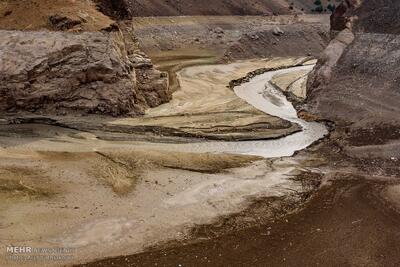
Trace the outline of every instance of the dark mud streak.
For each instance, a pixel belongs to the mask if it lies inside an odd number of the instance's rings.
[[[274,71],[296,67],[303,66],[305,62],[315,59],[312,57],[308,57],[303,60],[299,63],[291,66],[284,66],[265,68],[261,68],[250,72],[245,75],[244,77],[230,81],[228,87],[229,88],[233,90],[234,87],[239,86],[250,81],[253,78],[264,73]]]
[[[217,141],[225,141],[229,142],[259,140],[273,140],[282,138],[301,131],[301,129],[292,130],[288,133],[279,133],[278,136],[260,137],[253,136],[252,133],[257,132],[261,132],[264,130],[273,130],[276,128],[272,128],[267,125],[263,128],[257,127],[258,131],[251,130],[252,123],[241,127],[231,127],[231,129],[221,130],[216,129],[215,132],[207,132],[191,133],[184,130],[195,130],[202,131],[203,129],[186,127],[182,127],[181,130],[174,128],[158,126],[140,126],[118,125],[108,126],[110,125],[102,125],[101,127],[104,133],[131,134],[147,135],[150,134],[157,136],[181,137],[186,139],[186,142],[191,142],[195,140],[198,142]],[[37,120],[34,119],[16,124],[28,124],[32,123],[39,124],[43,124],[53,126],[57,126],[68,129],[91,132],[99,129],[98,125],[79,125],[71,126],[74,124],[66,123],[61,123],[55,120]],[[245,133],[248,132],[248,135],[237,136],[221,135],[225,133]],[[130,137],[128,136],[124,139],[133,141],[142,140],[137,136]],[[103,136],[98,136],[98,139],[103,140],[114,140]],[[151,141],[163,143],[169,140],[153,140]],[[289,128],[281,128],[283,130]],[[249,130],[245,131],[247,127]]]
[[[131,256],[124,256],[77,266],[176,266],[180,265],[185,266],[398,266],[400,262],[399,254],[400,250],[399,242],[400,238],[400,215],[392,210],[388,204],[378,196],[386,184],[381,182],[343,178],[335,181],[332,186],[322,188],[301,211],[266,224],[245,229],[198,243],[151,251]]]

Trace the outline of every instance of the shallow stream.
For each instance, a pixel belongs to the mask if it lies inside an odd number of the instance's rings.
[[[316,141],[324,137],[328,132],[326,128],[323,124],[315,122],[308,122],[299,118],[295,109],[292,104],[288,101],[283,93],[270,84],[272,77],[278,74],[282,74],[296,71],[312,69],[313,65],[302,66],[267,72],[253,78],[248,82],[234,88],[235,94],[256,108],[266,113],[289,121],[297,124],[302,127],[302,131],[281,138],[266,140],[229,142],[225,141],[200,142],[176,145],[176,149],[180,151],[202,153],[210,152],[213,153],[231,153],[253,155],[269,158],[278,157],[291,156],[297,151],[304,149]],[[218,65],[217,70],[224,74],[226,65]],[[201,69],[203,66],[193,67]]]

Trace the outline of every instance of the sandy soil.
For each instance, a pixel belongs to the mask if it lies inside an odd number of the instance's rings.
[[[1,167],[2,171],[1,210],[2,224],[0,234],[3,245],[28,245],[36,247],[67,247],[76,249],[70,262],[74,263],[123,254],[130,254],[142,251],[146,247],[164,241],[184,238],[189,234],[188,230],[197,224],[208,224],[220,216],[237,212],[246,207],[253,198],[292,195],[292,202],[301,200],[300,196],[292,193],[307,190],[301,183],[290,179],[309,164],[305,158],[268,161],[250,157],[222,155],[176,153],[157,151],[124,149],[79,153],[66,152],[14,151],[7,149],[2,156]],[[46,261],[37,266],[50,266],[59,264]],[[8,173],[15,174],[14,185],[10,180]],[[14,266],[12,261],[8,261],[6,266]]]
[[[387,162],[379,158],[374,158],[374,164],[369,164],[369,159],[362,161],[348,157],[340,148],[332,135],[329,139],[300,153],[296,157],[306,154],[309,159],[314,157],[325,162],[318,168],[320,172],[317,180],[322,182],[322,187],[315,193],[302,209],[288,215],[286,208],[290,209],[290,205],[280,207],[274,211],[272,218],[264,219],[262,215],[270,212],[271,204],[268,200],[260,199],[243,211],[228,217],[223,217],[213,224],[200,226],[192,231],[197,238],[165,244],[136,255],[116,257],[83,265],[81,266],[108,266],[112,264],[119,266],[155,265],[160,266],[201,266],[240,266],[300,266],[399,266],[399,200],[398,195],[400,174],[397,161]],[[308,173],[305,181],[313,180]]]
[[[231,89],[227,88],[228,81],[244,76],[252,70],[265,67],[288,66],[295,65],[303,61],[304,58],[277,58],[269,60],[263,60],[247,61],[231,64],[224,69],[211,66],[206,66],[199,68],[188,68],[178,73],[178,77],[181,89],[173,94],[173,100],[166,104],[153,109],[148,110],[144,118],[121,119],[113,122],[114,124],[133,125],[140,123],[160,124],[166,127],[176,127],[184,130],[189,133],[193,133],[210,138],[216,138],[224,136],[237,139],[235,140],[258,139],[281,136],[297,130],[296,126],[287,127],[282,120],[275,117],[269,116],[253,107],[236,96],[236,95]],[[272,125],[257,132],[255,125],[263,125]],[[244,126],[253,128],[251,131],[246,131]]]
[[[114,139],[136,141],[164,141],[187,142],[194,141],[186,138],[206,139],[235,141],[240,140],[256,140],[282,137],[301,130],[298,125],[276,117],[268,115],[254,108],[246,102],[237,97],[233,91],[227,87],[230,81],[244,76],[249,72],[255,69],[261,68],[290,67],[301,63],[306,60],[305,56],[295,58],[276,58],[244,61],[232,64],[215,72],[213,66],[202,68],[195,72],[189,71],[196,69],[189,68],[185,71],[178,72],[180,89],[173,94],[173,100],[166,104],[146,111],[146,116],[131,118],[116,118],[92,116],[82,117],[75,117],[63,116],[59,117],[33,116],[16,116],[21,119],[7,118],[11,121],[31,122],[40,121],[90,132],[103,139]],[[129,133],[129,135],[122,136],[118,133]]]
[[[318,192],[302,211],[274,221],[245,229],[236,231],[198,243],[157,250],[127,257],[122,257],[84,265],[85,266],[108,266],[112,264],[118,266],[180,266],[266,266],[340,266],[396,266],[400,264],[399,255],[399,214],[391,210],[387,202],[382,202],[379,194],[383,185],[368,182],[364,180],[350,180],[343,178],[334,182],[332,186],[324,188]]]
[[[306,97],[306,91],[307,77],[309,73],[308,69],[302,71],[292,72],[274,76],[271,82],[274,85],[278,88],[285,93],[293,94],[296,97],[301,99],[305,99]]]
[[[304,157],[268,159],[250,156],[222,154],[174,152],[173,143],[168,150],[159,150],[157,143],[149,145],[135,142],[100,140],[95,134],[76,130],[40,124],[22,124],[18,125],[2,125],[0,133],[2,147],[0,151],[0,180],[1,216],[0,239],[3,245],[27,245],[35,247],[67,247],[72,249],[71,257],[62,263],[76,263],[85,262],[108,256],[137,253],[150,246],[177,239],[184,239],[192,235],[191,229],[198,224],[210,224],[220,217],[239,212],[259,198],[268,198],[277,205],[286,198],[295,207],[304,201],[303,195],[315,189],[294,178],[309,168],[320,166],[321,161]],[[211,120],[219,112],[226,112],[222,119],[227,120],[236,110],[252,114],[247,118],[236,118],[233,124],[262,116],[272,121],[278,118],[261,113],[239,98],[227,86],[231,76],[245,75],[248,70],[269,65],[279,66],[296,64],[304,59],[280,59],[252,61],[227,65],[226,73],[214,70],[215,66],[183,69],[178,75],[182,83],[182,87],[169,105],[150,110],[140,123],[146,120],[156,122],[158,117],[172,117],[178,113],[203,112],[206,117],[199,125]],[[21,266],[21,262],[7,261],[3,250],[0,264],[11,266]],[[37,266],[59,266],[61,262],[45,261],[36,263]],[[132,125],[131,119],[122,119],[111,123]],[[200,83],[201,92],[191,85]],[[182,121],[182,126],[190,122]]]

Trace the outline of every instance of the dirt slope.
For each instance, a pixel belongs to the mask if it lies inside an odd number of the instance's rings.
[[[114,17],[135,17],[158,16],[200,15],[261,15],[305,13],[310,13],[315,6],[313,1],[309,0],[296,0],[292,1],[282,0],[227,0],[221,1],[205,0],[201,1],[191,0],[178,1],[164,0],[120,0],[116,1],[104,0],[97,0],[101,8],[105,13]],[[322,2],[325,8],[328,2],[328,0]]]
[[[229,59],[240,59],[256,57],[287,56],[295,56],[299,55],[318,56],[321,51],[325,48],[328,39],[327,34],[327,29],[324,24],[300,24],[286,25],[281,25],[269,29],[265,28],[259,31],[249,32],[244,34],[226,50],[225,56]],[[282,34],[276,34],[277,30],[282,32]]]
[[[398,266],[400,262],[398,255],[399,251],[398,241],[399,235],[398,214],[392,212],[385,202],[381,202],[377,196],[380,186],[363,181],[359,183],[344,180],[336,182],[333,186],[322,190],[316,195],[303,211],[267,224],[246,229],[197,243],[156,250],[135,255],[109,259],[82,265],[82,267],[131,266],[262,266],[356,266]],[[221,222],[220,228],[229,227],[229,223]],[[212,235],[214,228],[206,235]],[[245,212],[240,216],[247,216]]]
[[[340,30],[338,21],[346,21],[344,28],[331,42],[321,58],[311,77],[308,87],[308,109],[322,118],[335,122],[336,128],[331,137],[348,156],[358,159],[370,168],[376,168],[393,173],[398,173],[398,162],[400,158],[400,111],[399,107],[400,99],[399,83],[400,79],[398,68],[400,57],[398,52],[400,48],[400,36],[396,27],[400,22],[399,16],[394,16],[393,10],[398,10],[400,6],[392,1],[364,0],[359,6],[356,2],[344,4],[340,9],[342,11],[331,18],[336,30]]]
[[[392,1],[364,0],[360,6],[348,6],[343,9],[348,9],[343,14],[333,17],[333,23],[341,20],[348,21],[347,25],[332,42],[321,59],[315,73],[314,81],[309,84],[310,93],[309,106],[312,110],[323,117],[334,121],[341,125],[352,124],[351,129],[377,126],[384,123],[389,131],[392,125],[394,133],[398,132],[397,128],[400,124],[399,113],[400,94],[398,85],[400,77],[397,66],[400,59],[398,52],[400,48],[400,36],[398,32],[399,17],[393,14],[400,9],[400,4]],[[342,42],[346,40],[348,44],[339,49],[338,43]],[[385,133],[381,138],[389,137]],[[378,136],[370,136],[375,140]]]
[[[138,37],[141,49],[154,58],[170,56],[179,52],[185,55],[225,57],[229,59],[263,58],[273,56],[303,56],[309,54],[316,56],[321,52],[329,41],[329,15],[301,15],[297,16],[289,15],[287,16],[193,16],[169,17],[157,17],[135,18],[132,25],[136,36]],[[273,33],[278,30],[282,33]]]
[[[287,14],[291,13],[288,3],[281,1],[269,1],[269,4],[261,0],[256,0],[212,1],[214,0],[197,1],[193,0],[181,1],[149,0],[121,0],[122,4],[118,6],[106,0],[101,0],[101,6],[105,9],[108,14],[113,12],[111,11],[117,7],[119,10],[122,8],[127,10],[127,13],[121,12],[118,13],[135,17],[150,16],[167,16],[190,15],[251,15],[272,14],[274,11],[282,14]]]
[[[400,7],[400,2],[396,0],[366,0],[363,4],[355,13],[359,18],[356,25],[358,30],[366,32],[385,33],[400,34],[400,21],[399,17]]]
[[[11,30],[35,30],[44,29],[57,30],[57,26],[50,23],[50,17],[56,15],[68,18],[70,25],[66,25],[64,26],[70,26],[60,30],[72,29],[76,31],[80,30],[87,31],[96,31],[109,28],[114,22],[114,21],[97,10],[95,5],[91,1],[73,0],[22,0],[14,1],[7,0],[3,1],[0,1],[0,29]]]

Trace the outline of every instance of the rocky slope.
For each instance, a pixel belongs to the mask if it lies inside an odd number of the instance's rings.
[[[196,1],[192,0],[186,1],[175,1],[153,0],[148,1],[138,0],[122,0],[116,1],[100,0],[99,3],[102,8],[107,14],[127,18],[133,17],[154,16],[167,16],[190,15],[251,15],[272,14],[274,11],[282,14],[288,14],[292,12],[289,8],[289,4],[282,1],[269,1],[270,3],[260,0],[253,0],[249,1],[243,0],[219,1],[205,0],[207,1]]]
[[[112,17],[124,18],[154,16],[169,16],[192,15],[277,15],[303,13],[311,13],[313,8],[315,8],[314,1],[308,0],[294,0],[290,1],[282,0],[236,0],[218,1],[208,0],[198,1],[194,0],[176,1],[154,0],[120,0],[116,1],[104,0],[97,0],[101,10]],[[324,0],[322,1],[324,8],[332,1]],[[328,11],[324,10],[325,14]]]
[[[165,83],[157,84],[156,88],[150,88],[142,78],[136,78],[134,64],[129,58],[120,34],[89,33],[73,34],[58,32],[38,32],[0,31],[0,48],[2,55],[0,62],[0,72],[2,79],[0,85],[0,111],[14,111],[23,110],[35,112],[55,112],[62,114],[68,111],[78,111],[86,113],[104,113],[114,115],[119,115],[128,113],[137,114],[143,113],[143,107],[157,105],[160,101],[154,99],[169,100],[164,89]],[[151,72],[151,79],[159,81],[162,77],[161,73]],[[146,68],[138,68],[137,73],[143,77]]]
[[[143,114],[146,108],[154,107],[170,100],[167,74],[154,69],[151,61],[138,47],[136,38],[124,24],[118,24],[98,11],[91,1],[65,1],[29,0],[21,2],[9,1],[2,2],[0,6],[0,14],[4,14],[0,20],[0,29],[16,30],[14,31],[0,31],[0,50],[2,54],[0,61],[0,112],[9,112],[26,111],[38,113],[64,114],[71,113],[98,113],[116,116],[125,114],[134,115]]]
[[[400,34],[400,21],[399,17],[400,7],[400,2],[395,0],[364,0],[363,4],[361,5],[359,9],[355,10],[354,14],[359,18],[355,26],[357,31],[376,33]]]
[[[186,58],[190,56],[195,57],[205,56],[226,57],[226,59],[236,59],[259,58],[274,56],[303,56],[309,54],[316,56],[322,51],[329,41],[329,15],[299,15],[297,16],[206,16],[160,17],[138,18],[133,19],[133,27],[135,34],[139,39],[140,47],[154,58],[176,56],[178,52]]]
[[[308,109],[322,117],[336,122],[338,131],[343,136],[340,140],[350,146],[349,153],[353,155],[364,156],[382,157],[386,159],[396,160],[399,156],[400,122],[400,111],[399,107],[400,99],[398,65],[400,61],[400,56],[398,52],[400,48],[400,37],[396,26],[400,21],[394,14],[399,11],[399,4],[392,1],[365,0],[361,1],[346,1],[332,17],[332,35],[336,36],[325,51],[309,81],[308,87],[309,91]],[[386,27],[381,25],[391,25]]]
[[[327,30],[324,24],[295,24],[291,25],[279,25],[266,29],[262,29],[243,34],[237,41],[230,45],[225,54],[226,57],[230,59],[239,59],[259,57],[286,56],[296,56],[300,55],[317,56],[323,51],[329,39],[327,35]]]

